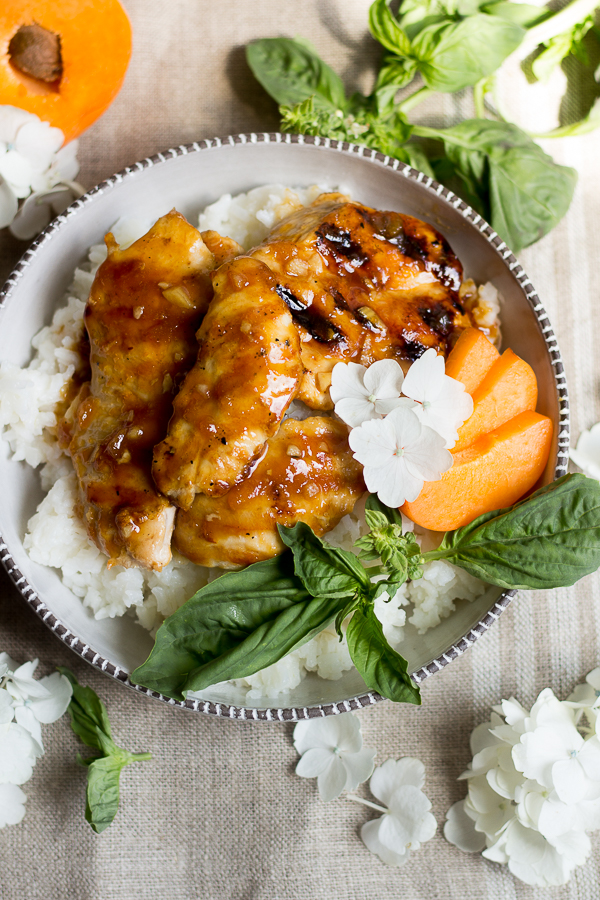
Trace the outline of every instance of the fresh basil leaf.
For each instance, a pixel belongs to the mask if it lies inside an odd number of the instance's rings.
[[[575,170],[558,165],[526,134],[512,124],[482,119],[470,119],[444,131],[420,127],[414,129],[417,134],[442,140],[449,158],[458,173],[486,199],[487,215],[496,231],[515,252],[540,239],[554,227],[566,212],[571,202],[577,179]]]
[[[458,22],[439,22],[425,28],[413,39],[411,55],[417,60],[419,70],[427,86],[435,91],[454,92],[474,84],[497,70],[501,64],[520,44],[525,34],[524,29],[513,23],[497,17],[478,13]]]
[[[511,507],[483,515],[467,526],[445,536],[439,549],[425,554],[425,559],[445,559],[487,582],[505,588],[532,589],[548,589],[570,585],[600,568],[600,483],[585,476],[577,474],[565,476],[540,490]]]
[[[414,168],[421,171],[429,177],[433,178],[437,177],[433,168],[425,152],[419,144],[412,142],[406,145],[404,149],[408,157],[409,164]]]
[[[120,793],[119,786],[120,773],[124,765],[120,758],[113,756],[108,756],[93,760],[89,763],[86,796],[86,804],[85,817],[95,832],[100,833],[106,829],[113,821],[118,810]]]
[[[372,604],[362,606],[354,612],[346,632],[349,651],[353,662],[368,688],[376,691],[383,696],[396,702],[407,702],[420,705],[421,701],[419,688],[412,681],[408,673],[407,661],[389,645],[383,633],[382,626],[375,614]]]
[[[388,50],[400,56],[409,56],[411,52],[410,40],[389,8],[389,0],[375,0],[369,10],[369,28],[374,38]]]
[[[402,516],[399,509],[392,508],[382,503],[376,494],[369,494],[365,505],[365,509],[384,515],[388,523],[402,526]]]
[[[267,38],[250,43],[246,49],[247,62],[255,77],[263,87],[280,105],[293,106],[313,97],[315,104],[326,107],[332,111],[345,108],[346,101],[343,83],[339,77],[327,64],[322,61],[314,49],[307,41],[284,38]]]
[[[519,2],[517,3],[510,0],[497,0],[497,2],[484,3],[480,9],[481,12],[496,16],[517,24],[524,28],[530,28],[552,15],[546,6],[541,7],[526,3]]]
[[[158,632],[150,656],[131,676],[135,682],[174,698],[182,699],[184,690],[192,689],[188,684],[191,674],[237,648],[260,628],[266,633],[268,627],[279,615],[292,607],[310,602],[312,597],[295,574],[292,553],[285,553],[272,559],[251,565],[239,572],[229,572],[202,588],[162,624]]]
[[[371,586],[370,579],[365,568],[353,553],[330,546],[317,537],[309,526],[300,522],[291,528],[279,525],[278,528],[281,539],[292,550],[294,557],[294,572],[313,596],[322,595],[333,597],[351,597],[361,588],[369,590]]]
[[[105,706],[94,691],[88,687],[81,686],[72,672],[64,667],[57,667],[59,672],[69,680],[72,686],[73,692],[68,709],[70,716],[72,729],[85,745],[106,753],[110,745],[115,746],[112,740],[110,721]]]
[[[374,90],[378,114],[383,117],[388,116],[394,111],[394,100],[398,91],[409,84],[413,79],[417,70],[415,61],[407,58],[388,57],[379,71]]]

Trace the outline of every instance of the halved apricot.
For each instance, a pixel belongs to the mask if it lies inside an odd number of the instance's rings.
[[[499,357],[499,352],[489,340],[479,329],[472,327],[464,330],[447,358],[445,369],[445,374],[464,384],[466,392],[472,394]]]
[[[453,449],[457,452],[471,445],[482,435],[496,429],[522,412],[535,409],[537,401],[537,380],[532,368],[509,348],[496,360],[472,395],[474,403],[473,415],[458,429],[458,439]]]
[[[128,17],[118,0],[3,0],[0,4],[0,103],[14,106],[35,114],[41,119],[62,130],[67,141],[77,136],[103,113],[119,91],[126,72],[131,52],[131,28]]]
[[[480,438],[464,450],[453,453],[454,461],[452,468],[437,482],[427,482],[415,502],[404,504],[401,510],[409,518],[420,526],[435,531],[453,530],[469,523],[484,513],[512,505],[531,489],[543,473],[551,448],[553,427],[550,419],[532,411],[525,411]]]

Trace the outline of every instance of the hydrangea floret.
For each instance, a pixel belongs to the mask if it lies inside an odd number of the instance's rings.
[[[365,823],[361,829],[361,836],[368,849],[388,865],[401,866],[407,862],[412,852],[420,849],[421,844],[433,838],[437,828],[437,823],[431,811],[431,803],[423,791],[425,772],[423,764],[419,759],[407,757],[398,760],[388,759],[383,765],[376,768],[371,778],[370,791],[384,806],[378,805],[354,796],[348,797],[384,813],[381,817]]]
[[[460,778],[468,781],[468,796],[453,806],[448,813],[444,832],[447,839],[466,852],[482,852],[486,858],[506,865],[513,874],[527,884],[544,887],[565,884],[576,867],[584,864],[590,853],[589,832],[600,829],[600,740],[596,732],[597,713],[600,708],[600,669],[595,669],[566,701],[559,701],[549,687],[542,691],[529,711],[512,697],[495,707],[489,720],[476,728],[471,737],[472,762]]]
[[[64,145],[64,136],[61,130],[41,121],[36,115],[9,105],[0,105],[0,228],[8,226],[15,236],[22,239],[30,239],[45,227],[53,216],[61,212],[77,197],[83,193],[81,186],[74,181],[79,171],[79,166],[76,156],[78,145],[76,140]]]
[[[338,798],[344,790],[353,791],[370,776],[373,770],[375,750],[363,746],[362,736],[359,719],[350,713],[343,713],[335,717],[328,717],[299,722],[294,729],[294,745],[301,758],[296,768],[296,773],[302,777],[311,778],[316,777],[320,796],[325,802]]]
[[[17,786],[25,783],[31,776],[36,762],[44,753],[41,732],[41,724],[47,724],[55,721],[63,715],[69,705],[72,689],[68,680],[57,672],[38,681],[33,677],[39,661],[35,659],[20,666],[5,653],[0,653],[0,828],[20,822],[24,814],[25,795]]]
[[[353,363],[339,363],[333,368],[330,392],[336,413],[350,428],[349,443],[355,457],[363,466],[366,486],[371,493],[376,493],[382,502],[391,507],[399,507],[406,501],[413,502],[422,490],[425,482],[438,480],[452,465],[453,460],[449,450],[456,442],[460,425],[473,413],[473,401],[460,382],[446,375],[444,358],[431,348],[412,364],[406,376],[398,362],[390,359],[380,360],[367,367]]]
[[[590,477],[600,481],[600,423],[596,423],[590,430],[586,430],[581,433],[576,448],[570,448],[570,458],[584,473]]]

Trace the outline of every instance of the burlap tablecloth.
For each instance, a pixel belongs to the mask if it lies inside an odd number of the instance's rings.
[[[600,842],[596,836],[591,860],[564,889],[532,889],[515,880],[504,867],[461,853],[438,834],[401,869],[386,867],[363,846],[358,832],[371,811],[342,799],[326,804],[319,800],[315,782],[297,778],[291,726],[230,722],[180,712],[132,693],[79,660],[30,612],[2,571],[0,578],[0,647],[21,661],[39,656],[45,674],[58,664],[68,665],[106,701],[117,740],[130,750],[151,750],[154,760],[123,771],[122,806],[112,827],[97,837],[84,820],[85,773],[74,761],[79,745],[65,718],[43,730],[46,753],[26,786],[27,812],[22,824],[0,832],[0,900],[276,900],[447,900],[551,898],[593,900],[599,897]],[[244,60],[243,46],[253,38],[283,34],[308,36],[352,88],[367,85],[379,50],[365,30],[369,0],[167,0],[124,0],[134,29],[134,53],[124,88],[110,110],[80,139],[81,179],[86,188],[135,160],[184,142],[236,132],[277,128],[276,108],[254,82]],[[469,760],[468,734],[500,698],[513,694],[527,704],[548,684],[562,697],[600,661],[600,576],[590,576],[571,589],[520,596],[485,637],[459,659],[424,684],[422,709],[382,703],[360,714],[366,742],[377,749],[377,762],[412,754],[424,760],[427,791],[440,827],[451,804],[465,793],[456,779]],[[571,396],[573,437],[600,418],[600,322],[594,264],[600,257],[599,139],[592,135],[552,147],[558,159],[579,169],[580,179],[573,207],[556,231],[520,256],[551,317],[564,356]],[[449,125],[463,103],[449,97],[422,111],[426,120]],[[6,275],[24,246],[1,234],[1,275]]]

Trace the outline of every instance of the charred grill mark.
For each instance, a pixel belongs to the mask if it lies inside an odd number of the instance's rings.
[[[430,307],[419,307],[418,312],[425,324],[441,338],[445,338],[453,331],[453,315],[443,303],[438,303]]]
[[[333,299],[337,307],[345,311],[349,311],[349,307],[345,299],[340,292],[333,287],[329,288],[329,292]]]
[[[428,348],[420,342],[405,338],[401,347],[401,351],[402,357],[412,361],[419,359],[425,352]]]
[[[358,268],[368,261],[368,257],[365,253],[360,245],[352,239],[348,231],[330,223],[324,222],[317,230],[317,248],[332,252],[337,261],[347,260],[354,264],[354,268]]]
[[[461,282],[461,273],[457,268],[445,262],[441,263],[426,261],[426,269],[432,272],[444,286],[455,292],[459,290]],[[457,304],[461,312],[460,304]]]
[[[312,306],[305,306],[287,287],[277,283],[276,292],[286,304],[295,320],[308,331],[315,340],[321,343],[332,343],[336,344],[344,341],[344,334],[336,325],[319,314],[319,311]]]

